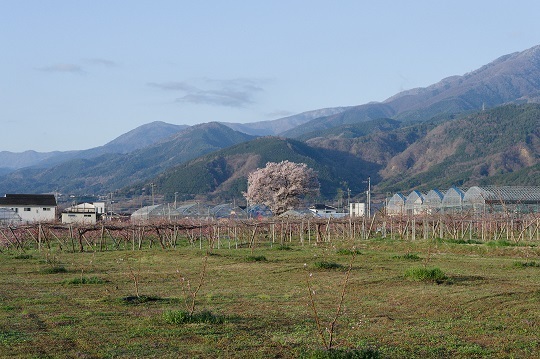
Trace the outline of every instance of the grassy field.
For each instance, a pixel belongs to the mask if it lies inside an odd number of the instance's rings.
[[[180,358],[326,358],[510,358],[540,357],[540,248],[536,242],[512,246],[507,241],[484,244],[455,243],[447,241],[371,239],[352,242],[338,241],[307,245],[291,243],[286,246],[261,245],[257,248],[216,249],[210,254],[186,242],[174,249],[112,250],[101,252],[74,253],[55,249],[4,250],[0,255],[0,356],[5,357],[38,358]],[[191,299],[195,299],[194,314],[186,320],[186,313]],[[332,351],[323,350],[328,345],[330,331],[333,336]],[[345,294],[340,311],[336,318],[343,288]],[[335,319],[335,330],[327,329]]]

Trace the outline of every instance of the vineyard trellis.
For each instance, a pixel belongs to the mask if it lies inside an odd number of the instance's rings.
[[[501,214],[497,215],[475,216],[464,214],[444,214],[413,216],[387,216],[376,214],[370,218],[360,217],[317,219],[313,218],[293,219],[272,218],[253,220],[190,220],[166,221],[140,224],[103,222],[93,225],[46,223],[19,225],[6,225],[0,227],[0,250],[23,250],[34,247],[40,250],[56,245],[60,250],[73,251],[140,250],[146,248],[159,247],[163,249],[176,249],[182,240],[186,241],[189,245],[201,248],[210,245],[217,248],[230,248],[248,247],[252,250],[260,246],[288,245],[294,242],[301,245],[315,245],[328,242],[362,240],[380,237],[405,240],[424,240],[442,238],[460,241],[475,240],[481,242],[503,240],[514,242],[529,241],[540,241],[540,214],[533,214],[516,217]]]

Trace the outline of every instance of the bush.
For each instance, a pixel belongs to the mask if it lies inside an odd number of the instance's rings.
[[[423,281],[441,283],[443,282],[448,278],[440,268],[433,268],[415,267],[408,269],[405,273],[405,277],[415,281]]]
[[[33,258],[32,255],[28,254],[20,254],[14,257],[16,259],[29,259]]]
[[[314,263],[314,267],[318,269],[339,269],[343,268],[343,265],[339,264],[339,263],[323,261],[319,261]]]
[[[196,313],[190,314],[186,311],[167,311],[163,313],[163,318],[167,324],[176,324],[199,323],[220,324],[225,321],[223,317],[214,314],[209,311],[204,311]]]
[[[274,246],[275,250],[283,250],[288,251],[294,249],[290,246],[286,245],[277,245],[279,246]]]

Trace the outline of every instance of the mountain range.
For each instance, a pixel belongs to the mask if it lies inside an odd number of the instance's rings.
[[[194,126],[185,126],[154,122],[139,127],[100,147],[78,151],[40,153],[32,151],[20,153],[0,152],[0,193],[36,193],[57,191],[76,195],[89,194],[102,195],[113,191],[126,198],[139,195],[145,184],[154,183],[158,192],[169,199],[176,191],[183,198],[202,198],[224,200],[239,198],[246,185],[247,174],[269,161],[287,160],[306,163],[319,173],[322,199],[335,198],[346,191],[354,196],[362,196],[365,190],[365,180],[370,177],[378,193],[459,185],[515,183],[539,186],[540,119],[540,45],[524,51],[503,56],[476,70],[461,76],[450,77],[430,86],[401,92],[382,102],[353,106],[315,110],[271,121],[254,122],[247,124],[211,122]]]

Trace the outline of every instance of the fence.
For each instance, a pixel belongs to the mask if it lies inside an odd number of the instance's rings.
[[[202,248],[210,245],[215,248],[230,248],[267,246],[297,244],[302,245],[311,245],[339,241],[351,241],[378,238],[386,238],[400,240],[426,240],[440,238],[450,239],[458,241],[480,241],[505,240],[515,242],[540,241],[540,214],[533,214],[516,217],[505,215],[487,215],[482,217],[456,214],[445,214],[414,216],[385,216],[378,213],[371,218],[361,217],[331,219],[281,219],[275,218],[260,220],[188,220],[139,224],[105,222],[93,225],[42,223],[30,225],[13,225],[0,227],[0,250],[24,250],[30,248],[44,249],[54,246],[61,250],[74,251],[139,250],[146,248],[159,247],[165,250],[175,248],[187,244]]]

